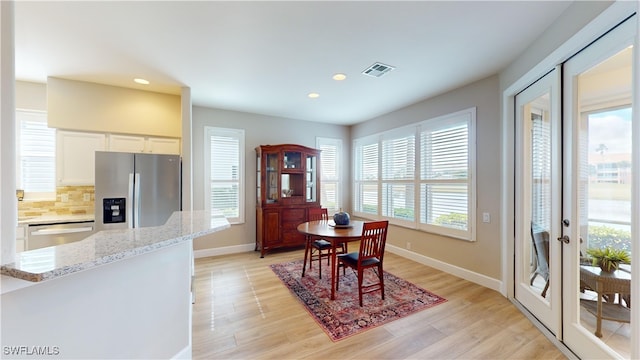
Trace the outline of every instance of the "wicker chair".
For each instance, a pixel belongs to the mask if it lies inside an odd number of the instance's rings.
[[[538,274],[545,279],[545,286],[541,294],[543,298],[545,297],[549,287],[549,233],[532,223],[531,228],[532,245],[535,252],[536,262],[536,268],[531,277],[530,283],[532,286],[535,279]]]

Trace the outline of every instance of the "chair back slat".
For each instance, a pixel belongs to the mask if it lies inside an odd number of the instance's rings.
[[[308,211],[308,221],[327,220],[328,220],[328,212],[327,208],[309,208]]]
[[[382,262],[383,258],[386,241],[388,225],[388,221],[384,221],[369,222],[363,223],[363,231],[361,239],[358,261],[361,262],[369,259],[376,258]]]

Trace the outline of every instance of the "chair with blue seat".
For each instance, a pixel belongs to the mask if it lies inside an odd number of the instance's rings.
[[[363,223],[363,229],[359,251],[343,254],[337,256],[338,266],[348,267],[352,269],[357,273],[358,281],[359,305],[363,307],[363,293],[367,293],[380,290],[382,299],[385,300],[384,285],[383,260],[388,228],[388,221],[376,221]],[[364,284],[364,270],[371,269],[376,273],[378,281],[376,283]],[[337,271],[336,287],[338,291],[340,279],[339,271]]]
[[[331,253],[332,247],[330,242],[321,238],[315,238],[312,236],[307,236],[302,273],[302,277],[305,275],[307,259],[309,257],[309,268],[311,271],[313,261],[318,261],[319,269],[319,277],[321,280],[322,270],[322,259],[327,258],[327,264],[328,266]],[[326,208],[308,208],[308,221],[328,221],[328,212]]]

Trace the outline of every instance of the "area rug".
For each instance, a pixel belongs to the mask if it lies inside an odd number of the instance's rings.
[[[385,300],[381,300],[381,295],[379,291],[363,294],[363,307],[359,306],[356,274],[348,268],[345,275],[340,274],[340,283],[335,300],[330,300],[330,266],[323,265],[322,279],[319,280],[317,262],[312,270],[307,269],[302,278],[302,260],[295,261],[270,265],[272,270],[299,300],[316,321],[334,342],[426,309],[445,302],[445,299],[398,277],[388,272],[384,271],[385,293]],[[366,269],[365,284],[369,281],[375,281],[375,273]]]

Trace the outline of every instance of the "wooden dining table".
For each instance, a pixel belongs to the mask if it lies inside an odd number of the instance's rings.
[[[338,244],[345,242],[357,241],[361,239],[364,221],[351,220],[348,226],[341,226],[337,225],[331,220],[317,220],[303,223],[296,227],[298,231],[308,236],[317,237],[322,238],[331,243],[332,248],[331,253],[331,300],[335,299],[336,278],[338,269],[337,268],[336,249]]]

